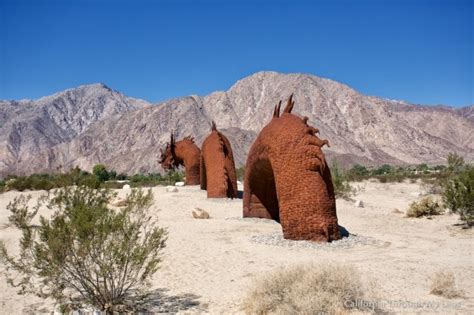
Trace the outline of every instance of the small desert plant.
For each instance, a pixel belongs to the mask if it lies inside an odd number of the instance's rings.
[[[147,214],[153,199],[151,191],[133,190],[128,196],[127,206],[119,210],[114,210],[108,207],[108,202],[116,195],[108,190],[97,190],[82,186],[59,189],[52,195],[45,196],[32,208],[28,207],[29,197],[21,196],[16,198],[6,208],[10,211],[9,224],[21,230],[20,253],[18,258],[9,254],[4,243],[0,243],[0,260],[6,266],[8,283],[19,288],[19,294],[32,293],[44,298],[51,298],[61,305],[90,305],[110,314],[134,298],[142,295],[151,276],[157,271],[160,261],[160,251],[165,246],[166,232],[155,225],[155,221]],[[49,210],[54,211],[50,219],[40,216],[38,226],[31,223],[43,203]]]
[[[0,193],[4,192],[6,189],[6,185],[5,181],[1,180],[0,181]]]
[[[449,299],[454,298],[461,297],[463,296],[463,292],[457,288],[456,281],[455,277],[453,273],[449,271],[437,271],[431,278],[431,282],[430,293],[436,295],[442,296]]]
[[[474,226],[474,167],[470,166],[465,170],[461,172],[445,184],[443,194],[443,200],[447,208],[453,212],[459,214],[461,219],[469,226]]]
[[[236,168],[236,174],[237,180],[242,181],[243,181],[245,174],[245,166],[240,166],[242,167]]]
[[[278,270],[255,280],[252,287],[247,293],[243,302],[243,308],[247,314],[320,314],[324,313],[332,314],[346,309],[357,308],[358,304],[356,302],[361,300],[366,296],[362,279],[357,269],[350,266],[338,265],[300,265]]]
[[[430,217],[434,215],[439,215],[443,213],[443,209],[441,205],[436,201],[435,201],[430,197],[425,197],[420,200],[412,202],[409,207],[406,213],[407,217],[420,217],[425,216]]]
[[[336,198],[342,198],[346,199],[350,197],[354,192],[350,184],[348,183],[347,178],[344,173],[342,169],[341,169],[336,161],[335,160],[331,167],[332,182],[333,182],[334,191]]]
[[[447,159],[448,167],[447,167],[450,172],[458,173],[462,171],[465,165],[465,162],[463,157],[455,153],[449,153]]]

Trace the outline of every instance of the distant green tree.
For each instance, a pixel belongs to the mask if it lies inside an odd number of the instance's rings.
[[[422,163],[422,164],[417,165],[416,169],[419,171],[422,171],[423,172],[428,170],[429,168],[427,164],[426,163]]]
[[[384,164],[373,171],[373,174],[375,175],[379,175],[390,174],[388,173],[392,172],[392,167],[390,165],[386,164]]]
[[[108,180],[110,176],[109,177],[109,173],[106,168],[105,165],[101,164],[98,164],[93,167],[93,171],[92,172],[97,178],[100,182],[103,182]]]
[[[112,170],[108,172],[109,176],[109,180],[115,180],[117,176],[117,175],[116,171]]]

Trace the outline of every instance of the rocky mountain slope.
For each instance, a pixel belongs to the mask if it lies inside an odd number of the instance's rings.
[[[209,132],[211,120],[215,120],[218,127],[230,138],[238,166],[245,163],[247,153],[257,134],[270,119],[274,106],[280,99],[285,100],[294,92],[296,104],[294,112],[302,116],[308,116],[310,123],[320,129],[322,138],[330,139],[331,147],[324,150],[326,154],[344,164],[419,163],[443,163],[449,152],[457,152],[469,160],[474,159],[474,122],[472,118],[472,106],[459,110],[448,107],[436,107],[415,105],[363,95],[343,84],[327,79],[305,74],[282,74],[274,72],[260,72],[236,82],[228,91],[216,92],[203,97],[192,96],[175,99],[153,106],[121,96],[110,100],[109,106],[99,106],[98,115],[93,114],[94,97],[88,98],[89,105],[85,105],[83,100],[75,99],[78,107],[86,106],[91,111],[83,111],[67,116],[69,120],[63,132],[49,132],[52,122],[48,120],[29,131],[31,140],[20,147],[29,154],[6,154],[0,150],[0,172],[28,173],[69,168],[76,165],[88,169],[100,162],[117,171],[130,173],[159,171],[158,158],[159,150],[169,138],[170,131],[175,130],[179,138],[188,135],[194,135],[199,145]],[[28,115],[16,114],[13,108],[22,108],[20,104],[5,106],[0,102],[0,116],[3,121],[15,121],[20,125]],[[0,139],[7,139],[6,143],[12,148],[12,136],[5,137],[3,126],[0,130]],[[86,118],[87,123],[79,123],[84,115],[95,119]],[[42,146],[37,145],[34,139],[41,139]],[[81,87],[87,90],[97,86]],[[109,115],[111,107],[117,110]],[[56,120],[62,121],[57,115]]]
[[[142,100],[130,98],[102,84],[91,84],[68,90],[36,100],[6,101],[0,101],[0,172],[15,168],[16,164],[23,161],[34,160],[41,152],[58,144],[68,142],[82,133],[93,123],[122,113],[151,105]]]

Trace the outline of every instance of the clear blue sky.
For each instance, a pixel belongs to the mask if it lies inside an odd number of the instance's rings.
[[[424,104],[447,104],[461,106],[473,103],[473,1],[450,0],[310,1],[178,1],[37,0],[23,1],[0,0],[0,99],[36,98],[83,84],[101,82],[130,96],[142,98],[154,102],[191,94],[205,95],[212,91],[228,89],[234,82],[257,71],[302,72],[329,78],[342,82],[365,94]]]

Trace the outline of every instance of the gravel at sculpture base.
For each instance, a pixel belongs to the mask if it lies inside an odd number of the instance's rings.
[[[284,239],[282,233],[274,233],[272,234],[256,235],[251,237],[250,240],[253,242],[262,244],[267,245],[283,247],[290,248],[300,248],[317,249],[330,250],[347,249],[359,245],[380,246],[384,243],[374,238],[370,237],[352,234],[349,234],[349,236],[330,242],[324,243],[320,242],[320,243],[310,241],[300,240],[290,240]]]

